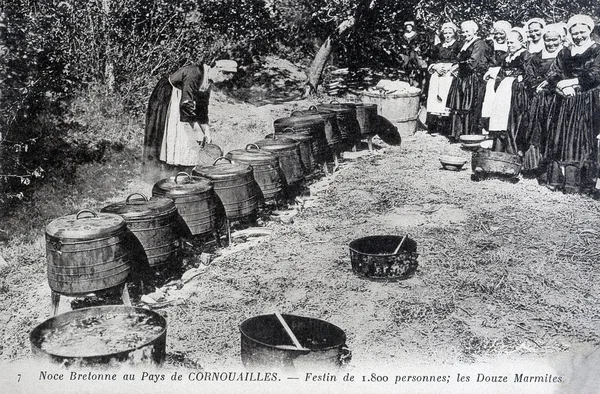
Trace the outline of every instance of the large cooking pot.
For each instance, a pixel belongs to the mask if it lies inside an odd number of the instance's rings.
[[[502,152],[496,152],[484,149],[479,149],[473,153],[471,162],[472,170],[476,176],[497,176],[510,178],[517,177],[521,171],[522,163],[522,158],[518,155]]]
[[[267,203],[278,202],[283,199],[284,189],[283,180],[284,176],[280,167],[278,157],[272,153],[261,149],[255,144],[248,144],[245,149],[233,150],[227,153],[226,157],[234,163],[239,163],[252,166],[254,178],[260,189],[263,197],[259,199],[259,204],[263,201]]]
[[[325,123],[325,133],[328,144],[333,153],[339,153],[341,150],[342,137],[337,118],[337,115],[335,111],[329,109],[325,109],[314,105],[308,108],[307,113],[315,113],[321,116]]]
[[[376,129],[378,112],[377,104],[361,103],[356,103],[356,115],[360,129],[361,136],[372,136],[378,133]]]
[[[250,165],[239,163],[233,163],[229,158],[221,157],[215,160],[211,166],[197,166],[192,170],[192,174],[210,179],[213,183],[215,192],[219,197],[224,207],[228,219],[235,220],[251,217],[257,213],[258,209],[259,191],[260,189],[254,178],[253,169]]]
[[[286,186],[291,186],[301,184],[304,180],[304,170],[301,158],[299,143],[292,139],[281,137],[260,140],[254,143],[261,149],[268,151],[274,154],[278,157],[280,165],[284,175]]]
[[[240,326],[241,340],[241,358],[245,367],[251,369],[266,369],[271,368],[305,370],[338,368],[350,361],[351,353],[346,344],[346,336],[343,330],[333,324],[319,319],[283,314],[283,318],[301,345],[305,350],[295,349],[288,335],[274,314],[256,316],[243,321]]]
[[[275,120],[274,125],[275,133],[284,133],[288,132],[299,133],[308,133],[313,139],[312,144],[314,159],[317,165],[322,165],[333,160],[332,152],[325,133],[325,120],[320,114],[311,114],[300,111],[293,111],[289,117]]]
[[[107,213],[98,213],[86,209],[72,215],[68,215],[55,219],[47,225],[45,235],[46,241],[47,275],[50,288],[58,294],[71,295],[79,295],[109,289],[124,284],[131,270],[132,261],[130,250],[133,235],[128,231],[126,222],[121,216]]]
[[[181,265],[182,260],[181,249],[181,239],[182,232],[180,227],[181,221],[175,204],[172,199],[155,197],[149,200],[146,196],[140,193],[133,193],[127,197],[125,201],[118,202],[104,207],[100,212],[120,215],[126,222],[129,229],[139,241],[143,249],[148,266],[159,269],[171,266],[175,267]]]
[[[325,110],[330,110],[335,113],[342,140],[342,149],[348,149],[356,146],[360,139],[361,135],[360,126],[357,119],[357,108],[356,104],[350,103],[340,103],[334,100],[329,104],[320,104],[318,108]]]
[[[409,238],[391,235],[376,235],[356,239],[349,244],[351,264],[353,272],[361,276],[376,279],[401,279],[409,277],[417,269],[418,265],[417,242]]]
[[[124,365],[158,365],[164,361],[166,354],[166,339],[167,323],[164,317],[153,311],[141,308],[121,306],[103,306],[79,309],[55,316],[41,323],[31,331],[29,337],[33,356],[37,359],[61,364],[66,367],[114,367]]]
[[[284,132],[279,134],[269,134],[264,137],[267,139],[271,139],[279,137],[289,138],[299,143],[300,153],[301,158],[303,165],[305,175],[309,174],[316,168],[317,164],[314,158],[312,142],[313,142],[313,138],[310,134],[303,132],[295,132],[293,129],[289,128],[284,130]]]
[[[184,172],[181,172],[174,176],[158,181],[154,186],[152,190],[152,196],[157,197],[165,197],[173,200],[187,228],[185,229],[186,233],[193,235],[204,235],[216,232],[223,224],[226,218],[223,206],[214,189],[213,183],[207,178],[192,176]]]

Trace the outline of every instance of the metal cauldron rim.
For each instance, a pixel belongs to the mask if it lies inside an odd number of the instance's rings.
[[[161,337],[166,335],[167,327],[167,321],[165,317],[154,311],[138,307],[119,305],[107,305],[105,306],[96,306],[78,309],[66,312],[49,318],[36,325],[30,332],[29,337],[30,345],[39,349],[39,351],[51,357],[56,357],[72,359],[83,359],[108,358],[117,357],[121,355],[130,353],[145,347],[156,341]],[[153,339],[134,348],[106,354],[98,355],[67,356],[48,352],[41,348],[41,342],[38,340],[42,332],[44,326],[53,320],[58,320],[66,315],[89,310],[95,310],[100,311],[102,310],[113,311],[117,309],[120,309],[124,311],[139,312],[153,315],[158,318],[161,324],[162,328],[161,332],[155,335]]]

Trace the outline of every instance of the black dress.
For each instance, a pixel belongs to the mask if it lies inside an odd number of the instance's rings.
[[[594,188],[598,170],[598,150],[596,137],[600,130],[600,45],[594,43],[584,53],[572,55],[570,49],[566,48],[561,50],[551,66],[546,79],[550,88],[554,88],[558,82],[564,79],[578,78],[580,87],[575,97],[564,97],[556,95],[549,109],[549,113],[553,114],[550,125],[546,148],[546,155],[549,162],[547,177],[549,187],[563,190],[569,192],[587,192]]]
[[[458,71],[457,76],[454,80],[450,89],[449,96],[449,105],[452,119],[451,134],[453,138],[457,139],[463,134],[478,134],[480,131],[481,110],[485,89],[485,84],[483,80],[483,76],[489,67],[489,49],[487,44],[480,38],[476,38],[474,42],[464,50],[459,51],[457,57]]]
[[[532,96],[529,112],[529,122],[526,128],[524,138],[527,149],[524,156],[523,167],[523,172],[535,172],[540,173],[545,170],[546,144],[549,131],[549,125],[548,123],[551,118],[549,111],[555,96],[552,92],[546,89],[539,92],[535,92],[538,85],[543,82],[555,58],[542,59],[542,52],[537,52],[531,56],[525,67],[525,81],[527,88],[531,92]]]

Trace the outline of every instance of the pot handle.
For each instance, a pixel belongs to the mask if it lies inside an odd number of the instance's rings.
[[[309,107],[308,110],[309,111],[318,112],[318,109],[316,105],[313,105]]]
[[[175,176],[174,180],[176,184],[178,184],[177,180],[180,175],[186,175],[188,179],[187,178],[188,182],[191,180],[191,175],[186,172],[180,172]]]
[[[284,134],[286,132],[290,132],[294,133],[295,131],[296,130],[292,127],[287,127],[283,130]]]
[[[96,218],[98,217],[98,216],[96,212],[92,210],[88,209],[81,209],[76,215],[76,217],[77,221],[79,219],[81,214],[86,213],[91,213],[95,219]]]
[[[330,104],[339,105],[340,105],[340,102],[336,99],[334,99],[330,101]]]
[[[221,156],[219,157],[213,162],[213,166],[215,166],[219,161],[224,159],[228,161],[230,165],[233,162],[228,158],[224,156]]]
[[[339,362],[341,366],[346,365],[351,361],[352,357],[352,351],[348,348],[346,344],[344,344],[340,349],[341,351],[338,357],[339,357]]]
[[[260,150],[260,148],[257,144],[251,143],[246,145],[245,150]],[[249,148],[253,148],[254,149],[249,149]]]
[[[303,115],[304,115],[304,111],[298,110],[294,110],[296,111],[291,111],[293,112],[289,115],[292,116],[296,116],[296,114]]]
[[[148,199],[144,194],[135,192],[129,195],[126,199],[125,203],[128,204],[130,203],[130,200],[132,196],[141,196],[144,201],[148,201]]]

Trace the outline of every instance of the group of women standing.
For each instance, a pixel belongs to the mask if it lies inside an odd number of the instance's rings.
[[[480,134],[487,131],[494,140],[492,150],[523,156],[525,174],[533,174],[550,188],[570,192],[586,192],[594,190],[598,172],[598,135],[600,131],[600,46],[591,38],[595,22],[587,15],[574,15],[565,23],[546,24],[541,18],[530,19],[523,27],[515,27],[504,21],[495,21],[490,39],[485,40],[478,36],[478,25],[471,20],[460,24],[461,41],[458,27],[452,23],[442,24],[441,41],[431,53],[429,71],[431,75],[427,103],[429,129],[446,133],[455,141],[463,134]]]

